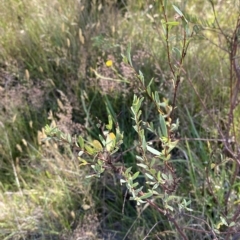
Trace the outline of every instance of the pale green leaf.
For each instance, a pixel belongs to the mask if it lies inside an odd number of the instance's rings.
[[[136,165],[145,169],[149,168],[148,167],[147,165],[140,163]]]
[[[129,44],[127,48],[127,58],[130,65],[133,66],[132,64],[131,55],[131,44]]]
[[[123,179],[120,179],[120,184],[123,185],[121,184],[125,183],[127,182]]]
[[[149,193],[144,193],[144,195],[140,197],[141,201],[143,199],[146,199],[152,196],[154,194],[151,192],[147,192]]]
[[[136,182],[132,185],[132,188],[134,188],[138,186],[139,184],[140,183]]]
[[[157,150],[153,148],[148,145],[147,144],[147,149],[148,151],[156,156],[159,156],[160,154],[161,153]]]
[[[126,169],[125,173],[126,175],[130,173],[132,168],[133,167],[130,167]]]
[[[132,180],[134,180],[138,177],[140,172],[139,171],[137,172],[132,176]]]
[[[108,152],[112,151],[114,148],[116,144],[116,138],[115,134],[111,132],[111,133],[108,134],[106,140],[106,148]]]
[[[225,226],[228,226],[228,224],[225,219],[225,217],[224,219],[221,215],[220,217],[221,221]]]
[[[166,122],[164,118],[160,113],[159,115],[159,120],[161,131],[160,137],[167,137],[168,135],[167,129]]]
[[[175,26],[179,25],[179,22],[174,22],[176,21],[172,22],[167,22],[166,24],[171,26]]]
[[[229,225],[229,227],[232,227],[236,225],[236,223],[235,222],[231,222]]]
[[[162,173],[162,176],[164,180],[168,180],[168,176],[166,174]]]
[[[82,137],[80,135],[78,138],[78,142],[82,150],[83,148],[84,150],[84,141]]]
[[[142,161],[143,161],[143,158],[137,155],[136,158],[137,160]]]
[[[184,16],[180,9],[176,6],[174,5],[172,5],[174,9],[181,17]]]
[[[153,180],[155,178],[153,176],[147,173],[144,174],[150,179]]]

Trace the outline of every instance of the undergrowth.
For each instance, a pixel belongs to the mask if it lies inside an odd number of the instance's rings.
[[[238,61],[239,31],[239,1],[180,1],[87,1],[10,1],[3,1],[1,8],[0,39],[0,132],[2,137],[0,141],[0,238],[8,239],[97,239],[237,239],[240,233],[239,224],[239,101],[238,97],[240,78]]]

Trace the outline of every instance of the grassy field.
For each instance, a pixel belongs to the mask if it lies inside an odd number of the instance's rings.
[[[93,170],[88,166],[84,166],[78,157],[78,151],[73,147],[58,141],[41,141],[47,137],[44,128],[47,124],[58,127],[61,131],[74,137],[81,136],[88,142],[98,139],[101,127],[108,123],[108,114],[114,115],[114,122],[124,133],[120,161],[115,164],[137,169],[138,137],[133,127],[131,108],[134,94],[146,97],[139,84],[139,70],[144,74],[146,86],[153,78],[151,87],[163,99],[169,99],[169,104],[175,105],[172,117],[174,122],[179,118],[180,125],[175,136],[179,141],[173,151],[169,161],[179,182],[171,195],[170,205],[173,209],[172,214],[178,225],[188,239],[239,239],[240,197],[239,172],[240,162],[239,146],[240,136],[240,114],[239,101],[240,77],[238,61],[240,18],[238,1],[153,1],[136,0],[130,1],[108,0],[102,1],[28,0],[7,0],[0,3],[0,135],[0,232],[0,238],[5,240],[56,239],[70,240],[85,239],[183,239],[173,222],[147,203],[139,205],[128,196],[125,185],[120,185],[119,177],[107,170],[100,178],[86,178]],[[145,98],[142,107],[142,121],[155,121],[158,116],[151,101]],[[131,53],[132,67],[123,62],[123,55]],[[163,208],[167,206],[163,199],[153,198],[154,203]],[[154,142],[156,135],[147,132],[145,140]],[[140,174],[139,181],[146,186],[144,174]],[[156,143],[155,148],[162,149],[161,145]],[[188,48],[183,52],[184,46]]]

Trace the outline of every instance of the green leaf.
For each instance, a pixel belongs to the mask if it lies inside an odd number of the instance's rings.
[[[168,180],[169,179],[167,175],[163,173],[162,172],[162,176],[164,180]]]
[[[157,91],[155,91],[154,96],[155,101],[159,104],[160,103],[159,94]]]
[[[137,155],[136,158],[138,161],[143,161],[143,158]]]
[[[94,149],[95,148],[90,147],[92,146],[86,145],[85,144],[85,149],[89,155],[92,155],[96,153]]]
[[[153,169],[153,168],[148,171],[153,175],[157,174],[156,173],[156,169]]]
[[[145,85],[144,81],[144,77],[143,73],[139,70],[139,78],[141,81],[143,85]]]
[[[110,132],[111,133],[108,133],[106,140],[106,148],[108,152],[110,152],[115,148],[116,144],[116,137],[114,133]]]
[[[179,25],[179,22],[174,22],[176,21],[172,22],[167,22],[166,24],[171,26],[175,26]]]
[[[139,171],[137,172],[132,176],[132,180],[134,180],[138,177],[140,172]]]
[[[42,142],[46,142],[52,139],[51,137],[47,137],[41,140]]]
[[[188,24],[186,23],[188,22],[185,22],[183,25],[184,28],[187,36],[188,37],[192,36],[190,35],[192,34]],[[185,21],[187,21],[185,18],[184,19]]]
[[[165,207],[171,211],[175,210],[172,208],[174,207],[172,207],[168,205]]]
[[[123,140],[124,133],[120,131],[120,129],[118,125],[116,128],[116,141],[118,142],[122,140]]]
[[[133,68],[131,57],[131,44],[129,44],[127,50],[127,58],[129,63]]]
[[[126,56],[122,54],[121,55],[123,59],[123,63],[128,64],[128,61]]]
[[[157,179],[160,184],[162,182],[161,173],[159,170],[157,174]]]
[[[162,198],[162,194],[161,194],[158,192],[154,190],[152,190],[153,194],[153,195],[157,195],[156,199],[157,198]]]
[[[70,134],[67,134],[67,140],[70,145],[72,143],[72,139]]]
[[[177,118],[176,123],[171,124],[171,131],[176,131],[178,129],[179,125],[179,118],[178,120]]]
[[[139,126],[135,125],[133,127],[136,132],[138,132],[138,127]]]
[[[164,34],[166,37],[166,31],[167,33],[166,29],[165,25],[166,27],[166,25],[164,20],[162,18],[161,22]]]
[[[156,181],[147,181],[146,184],[151,185],[155,185],[156,183]]]
[[[142,137],[142,146],[143,152],[146,152],[147,148],[147,145],[144,134]]]
[[[126,169],[125,174],[126,175],[128,175],[131,171],[132,167],[130,167]]]
[[[103,146],[105,146],[106,145],[106,141],[103,137],[103,136],[99,134],[99,138]]]
[[[149,88],[151,86],[154,79],[155,78],[152,78],[149,83],[148,86]]]
[[[229,225],[229,227],[232,227],[236,225],[236,223],[235,222],[231,222]]]
[[[176,6],[174,5],[172,5],[174,9],[181,17],[184,16],[180,9]]]
[[[113,124],[112,116],[110,115],[108,115],[108,125],[107,123],[106,127],[108,130],[112,130]]]
[[[225,226],[228,226],[228,224],[225,219],[225,217],[224,219],[221,215],[220,217],[221,221]]]
[[[149,168],[148,167],[147,165],[140,163],[136,165],[145,169]]]
[[[150,86],[147,86],[147,91],[148,95],[151,95],[151,90]]]
[[[99,159],[98,158],[97,162],[100,168],[102,167],[103,163],[103,161]]]
[[[173,142],[170,142],[168,145],[168,153],[170,153],[172,149],[173,149],[177,146],[178,142],[178,140],[177,140]]]
[[[147,144],[147,149],[148,151],[156,156],[159,156],[160,154],[161,153],[157,150],[153,148],[148,145]]]
[[[159,115],[159,119],[161,131],[161,133],[160,137],[167,137],[168,135],[167,129],[166,122],[164,118],[160,113]]]
[[[140,183],[136,182],[132,185],[132,188],[134,188],[138,186],[139,184]]]
[[[194,209],[188,208],[186,207],[185,209],[190,212],[194,211],[192,210]]]
[[[142,113],[142,112],[143,111],[139,110],[136,116],[138,120],[139,120]]]
[[[142,97],[143,98],[138,98],[135,94],[134,96],[133,103],[131,109],[134,115],[136,115],[138,112],[141,106],[142,102],[144,98]]]
[[[140,199],[137,199],[137,204],[138,206],[142,204],[140,203],[145,203],[147,202]]]
[[[152,132],[155,132],[155,130],[152,122],[150,122],[147,129]]]
[[[180,51],[177,47],[173,47],[172,51],[176,53],[177,57],[180,58],[181,56],[181,52]]]
[[[80,157],[84,154],[84,151],[79,151],[78,154],[79,158]]]
[[[82,150],[83,148],[84,150],[84,141],[82,137],[80,135],[78,138],[78,142]]]
[[[88,175],[84,178],[88,179],[86,178],[91,178],[97,176],[94,174],[90,175]]]
[[[144,195],[140,197],[141,201],[143,199],[146,199],[152,196],[154,194],[151,192],[147,192],[149,193],[144,193]]]
[[[120,179],[120,184],[123,185],[121,184],[126,183],[126,180],[122,179]]]
[[[162,161],[166,161],[170,160],[171,156],[171,154],[169,154],[166,156],[164,156],[166,155],[161,153],[160,159],[164,160]]]
[[[142,191],[143,187],[142,185],[141,187],[137,189],[133,192],[135,192],[135,194],[137,194]]]
[[[92,145],[95,151],[98,152],[102,151],[103,149],[103,148],[101,144],[98,140],[93,140]]]
[[[145,173],[146,177],[147,177],[152,180],[155,178],[151,175],[147,173]]]
[[[185,23],[189,23],[188,22],[181,10],[175,5],[172,5],[174,9],[180,16],[184,18]]]
[[[156,160],[157,159],[153,158],[150,164],[151,169],[152,168],[156,161]]]
[[[193,31],[197,34],[201,31],[203,30],[202,26],[198,25],[194,25],[193,27]]]

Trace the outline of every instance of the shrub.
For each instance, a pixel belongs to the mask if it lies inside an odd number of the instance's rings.
[[[194,41],[207,37],[202,33],[205,29],[204,23],[192,16],[183,13],[176,5],[172,5],[176,13],[174,21],[170,21],[167,12],[168,6],[166,1],[160,3],[162,16],[161,25],[162,29],[161,34],[165,42],[167,61],[171,73],[173,85],[172,103],[165,99],[160,100],[159,92],[152,90],[153,79],[146,84],[142,71],[136,72],[133,66],[129,50],[123,58],[123,62],[131,67],[133,76],[138,79],[138,92],[134,94],[131,109],[133,124],[133,129],[137,132],[138,139],[133,149],[137,162],[136,166],[124,162],[120,167],[115,165],[119,160],[117,156],[124,138],[116,118],[112,113],[108,115],[108,124],[100,127],[99,138],[89,142],[80,137],[74,142],[70,135],[66,135],[56,128],[46,126],[45,131],[52,138],[69,144],[75,144],[79,150],[79,159],[82,165],[90,165],[94,172],[87,177],[101,177],[104,171],[111,171],[116,174],[121,184],[126,184],[126,188],[131,194],[130,200],[135,200],[138,205],[144,204],[143,208],[150,206],[165,217],[177,232],[175,236],[187,239],[191,236],[191,231],[202,232],[202,237],[210,235],[217,239],[223,236],[228,238],[233,233],[237,232],[238,227],[236,221],[240,214],[234,214],[235,204],[230,196],[237,193],[233,188],[236,182],[239,164],[237,156],[230,144],[229,135],[233,126],[233,112],[236,106],[236,91],[231,90],[231,104],[229,110],[229,117],[226,133],[219,128],[218,129],[225,150],[228,154],[232,162],[228,167],[232,168],[234,172],[217,168],[229,160],[222,160],[217,165],[213,157],[209,160],[209,150],[201,142],[194,149],[199,148],[199,153],[206,162],[195,164],[194,156],[189,143],[187,142],[187,153],[178,146],[179,140],[174,136],[179,127],[179,120],[174,117],[178,90],[181,80],[186,74],[184,67],[184,61],[188,52],[189,45]],[[237,34],[238,24],[231,36],[224,32],[218,21],[213,2],[209,1],[214,13],[214,21],[212,25],[205,23],[209,27],[220,32],[230,47],[229,51],[231,67],[230,82],[233,82],[233,72],[238,76],[237,64],[234,58],[237,47]],[[176,189],[181,181],[178,175],[179,169],[173,164],[172,151],[178,148],[185,154],[188,170],[184,181],[190,180],[193,197],[189,196],[185,188],[182,193],[178,191],[179,195],[175,195]],[[153,106],[155,121],[145,121],[142,117],[142,109],[143,102]],[[188,79],[191,85],[209,117],[215,122],[215,118],[210,111],[210,107],[206,105],[193,84],[191,79]],[[203,218],[197,216],[200,209],[199,205],[202,201],[209,208]],[[188,111],[185,115],[189,117],[194,137],[200,137]],[[199,189],[199,182],[200,178],[207,186],[209,193],[205,192],[207,188]],[[147,131],[154,135],[154,140],[145,139]],[[174,28],[183,34],[172,37]],[[226,190],[218,190],[224,183],[229,182]],[[195,223],[203,229],[195,229],[190,226]],[[181,224],[182,218],[185,224],[190,220],[189,227]],[[200,169],[204,171],[201,175],[193,169]],[[146,183],[139,182],[139,177],[144,178]],[[160,149],[157,148],[154,142],[160,143]],[[105,64],[110,67],[113,63],[109,61]],[[95,75],[104,79],[96,70]],[[217,203],[217,209],[213,214],[215,206],[213,202]],[[126,79],[121,76],[122,83]],[[156,19],[152,18],[153,23]],[[148,237],[149,232],[144,239]]]
[[[102,230],[101,236],[105,238],[138,239],[157,238],[174,239],[222,239],[237,238],[239,229],[239,187],[238,180],[239,164],[238,123],[239,107],[237,95],[239,91],[238,38],[239,21],[235,6],[213,1],[194,1],[182,2],[178,5],[168,1],[128,1],[119,12],[116,7],[117,1],[77,1],[70,5],[66,1],[50,2],[47,9],[35,0],[28,5],[15,1],[8,1],[3,5],[7,20],[11,11],[20,17],[9,26],[5,22],[0,25],[4,33],[0,38],[2,59],[13,64],[3,66],[10,72],[17,72],[11,84],[18,80],[26,88],[20,92],[13,84],[14,99],[21,100],[20,110],[11,113],[11,105],[2,104],[10,108],[10,112],[1,116],[1,131],[5,137],[1,142],[0,154],[5,157],[0,172],[9,177],[1,177],[3,192],[0,204],[7,210],[0,217],[9,221],[1,223],[3,237],[7,236],[17,239],[40,234],[42,238],[58,238],[61,231],[75,229],[74,235],[82,234],[81,221],[85,229],[89,229],[88,224],[94,224],[91,239],[100,235],[96,232]],[[32,124],[40,127],[45,120],[43,115],[50,108],[54,111],[48,114],[52,124],[37,134],[51,141],[40,146],[36,144],[36,129],[32,130]],[[37,92],[39,81],[51,82],[51,87]],[[24,109],[25,100],[30,101],[33,107],[29,112]],[[42,105],[42,97],[48,100],[47,110]],[[16,95],[24,96],[27,92],[28,98],[24,100]],[[20,202],[22,207],[18,209],[14,204]],[[37,110],[36,120],[30,121]],[[96,212],[101,215],[100,225]],[[220,15],[223,7],[228,10]],[[32,13],[38,19],[33,22]],[[6,76],[5,88],[9,82]],[[34,222],[28,221],[28,214]],[[8,97],[13,92],[8,89]],[[35,101],[40,91],[39,101]],[[116,232],[109,232],[108,227]],[[132,42],[130,50],[128,43]],[[17,6],[17,11],[12,11]]]

